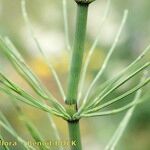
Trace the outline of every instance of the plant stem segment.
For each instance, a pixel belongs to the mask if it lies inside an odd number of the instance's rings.
[[[84,47],[86,31],[87,20],[88,8],[88,4],[82,3],[77,3],[77,9],[76,26],[75,37],[74,42],[72,56],[70,69],[69,78],[68,84],[67,95],[66,103],[68,107],[67,109],[68,113],[72,116],[78,111],[77,108],[77,99],[78,91],[80,76],[82,65],[83,55],[84,51]],[[81,140],[80,137],[79,120],[72,120],[74,119],[70,120],[69,119],[68,123],[70,139],[71,143],[74,140],[76,145],[71,145],[71,150],[82,150]]]
[[[79,120],[76,121],[68,122],[69,130],[70,142],[71,142],[70,146],[71,144],[71,150],[82,150],[82,146],[81,142],[80,133]]]
[[[67,98],[66,103],[70,105],[75,104],[76,104],[77,98],[78,88],[80,77],[81,70],[83,57],[84,50],[84,46],[86,30],[87,18],[88,8],[88,4],[77,4],[77,12],[76,25],[76,29],[74,42],[72,58],[71,63],[69,78],[68,88],[67,93]]]

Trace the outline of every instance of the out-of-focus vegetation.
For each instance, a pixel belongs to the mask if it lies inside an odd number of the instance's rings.
[[[122,35],[116,50],[103,77],[104,81],[105,80],[113,76],[132,61],[150,42],[150,14],[149,12],[150,0],[128,0],[124,1],[116,0],[112,0],[111,9],[106,23],[104,24],[96,51],[91,61],[87,77],[86,87],[88,85],[92,77],[96,74],[106,55],[107,51],[112,43],[120,22],[124,9],[129,9],[129,17]],[[59,75],[65,89],[66,86],[69,60],[69,55],[66,51],[64,33],[64,29],[62,7],[62,0],[33,0],[31,1],[27,1],[27,7],[30,18],[33,25],[35,33],[39,40],[43,48],[56,69]],[[0,34],[9,36],[24,56],[30,66],[39,76],[45,85],[52,90],[54,95],[60,98],[60,96],[57,92],[57,88],[51,74],[50,74],[46,65],[43,61],[26,27],[21,13],[20,0],[0,0]],[[126,132],[118,146],[118,150],[150,150],[150,145],[149,141],[150,137],[150,102],[145,102],[137,107],[135,112],[129,124]],[[109,117],[99,117],[86,120],[82,120],[81,124],[84,146],[88,150],[104,149],[103,148],[114,132],[124,113]],[[90,6],[88,26],[87,30],[86,51],[88,51],[99,30],[99,26],[106,4],[106,0],[98,0]],[[10,102],[10,98],[0,94],[0,110],[5,113],[7,117],[20,135],[24,135],[25,139],[31,138],[24,127],[19,119],[15,110]],[[48,122],[46,116],[41,112],[21,103],[24,111],[33,120],[40,131],[44,134],[46,138],[52,138],[51,131],[47,132]],[[3,55],[0,55],[0,69],[4,71],[11,78],[25,88],[30,90],[23,80],[17,75]],[[68,8],[69,28],[70,42],[72,43],[73,34],[74,32],[75,10],[74,1],[68,0]],[[66,125],[64,121],[58,118],[54,118],[63,138],[66,137]],[[123,87],[116,91],[116,95],[122,92],[139,79],[137,77],[134,81],[127,84]],[[6,132],[0,129],[0,132],[11,138]],[[127,98],[132,100],[132,97]]]

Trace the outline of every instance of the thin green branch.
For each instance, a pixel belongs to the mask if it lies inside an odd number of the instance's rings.
[[[5,118],[5,120],[8,122],[6,122],[2,120],[0,120],[0,125],[8,132],[17,139],[17,141],[21,143],[27,150],[37,150],[35,148],[30,145],[26,144],[28,143],[20,137],[13,128],[8,121],[4,115],[0,112],[0,118]]]
[[[24,101],[22,97],[19,97],[15,95],[8,90],[4,89],[5,88],[0,87],[1,92],[2,91],[11,97],[11,101],[12,99],[13,101],[12,100],[13,104],[18,112],[18,113],[21,118],[21,119],[24,118],[23,120],[26,122],[27,122],[26,117],[27,116],[24,116],[23,112],[22,112],[20,107],[19,106],[14,100],[18,100],[23,101],[23,102],[28,104],[29,105],[34,106],[32,107],[38,108],[37,106],[31,103],[26,101],[24,98]],[[60,141],[60,137],[58,131],[54,122],[51,116],[50,115],[49,111],[47,114],[50,124],[51,128],[52,126],[52,130],[54,134],[54,135],[56,138],[56,140]],[[58,117],[59,112],[56,111],[58,110],[52,110],[57,113],[56,114]],[[58,150],[62,150],[64,149],[60,147],[60,149]],[[63,117],[62,115],[61,117]]]
[[[101,112],[89,113],[84,113],[79,116],[82,117],[92,117],[101,116],[105,116],[110,115],[117,114],[126,110],[127,110],[132,107],[136,106],[136,105],[141,103],[144,101],[140,101],[138,102],[132,102],[120,108],[108,111]]]
[[[12,44],[11,41],[7,38],[3,39],[2,37],[0,40],[0,45],[2,49],[1,49],[12,64],[18,72],[29,84],[35,91],[37,94],[45,99],[48,99],[48,97],[41,83],[35,74],[33,74],[33,73],[25,63],[23,59],[19,53],[17,51],[15,47],[14,49],[14,44],[12,48]],[[50,97],[53,99],[53,96]]]
[[[6,124],[10,129],[11,130],[13,131],[13,129],[9,122],[2,112],[0,110],[0,120]]]
[[[138,85],[130,90],[119,96],[101,105],[87,111],[85,111],[89,113],[98,111],[103,108],[108,107],[108,106],[117,102],[128,96],[132,94],[138,90],[143,87],[150,82],[150,78],[147,79],[142,83]]]
[[[14,106],[16,109],[18,113],[16,114],[18,114],[21,121],[23,121],[24,124],[28,130],[30,134],[35,141],[36,142],[43,142],[44,140],[43,136],[41,134],[35,126],[31,121],[31,119],[30,121],[28,117],[27,119],[27,117],[23,112],[20,106],[14,101],[12,101]],[[38,145],[39,149],[42,150],[48,150],[48,147],[45,145]]]
[[[32,28],[32,26],[30,22],[26,8],[26,1],[24,0],[22,0],[22,13],[24,20],[27,25],[30,32],[31,36],[33,39],[38,49],[42,55],[44,59],[45,59],[49,69],[49,71],[52,71],[52,73],[57,84],[60,91],[61,95],[64,101],[66,98],[66,97],[61,84],[58,76],[53,66],[48,60],[47,56],[45,55],[44,51],[41,47],[40,44],[34,34],[34,32]],[[60,140],[60,136],[59,135],[55,124],[51,116],[49,115],[51,114],[48,114],[48,118],[52,127],[53,131],[56,131],[54,132],[57,140]],[[66,26],[68,25],[66,24],[65,24]],[[67,19],[66,17],[65,19]]]
[[[110,150],[115,149],[115,148],[117,144],[121,138],[130,120],[135,109],[135,105],[129,109],[120,123],[117,129],[107,145],[105,149],[106,150]],[[142,89],[140,89],[136,92],[133,102],[138,102],[140,98],[142,93]],[[146,77],[146,74],[144,74],[141,80],[141,84],[143,82]]]
[[[18,52],[12,42],[7,38],[5,38],[7,45],[9,45],[13,51],[16,56],[20,58],[19,59],[23,61],[24,62],[23,58],[22,57]],[[29,105],[33,106],[33,107],[37,108],[37,106],[36,106],[32,103],[31,102],[27,102],[26,100],[21,97],[19,97],[15,95],[14,94],[9,92],[9,94],[8,91],[5,91],[6,94],[7,92],[8,96],[10,94],[14,97],[16,98],[14,99],[20,100],[24,102]],[[49,113],[48,112],[48,117],[51,125],[56,134],[55,135],[57,140],[60,140],[58,132],[56,128],[56,125],[54,123],[52,118],[51,118]],[[55,111],[58,115],[59,113],[59,111],[58,113],[56,109]],[[69,117],[68,114],[67,117]]]
[[[17,94],[15,96],[17,97],[18,95],[24,98],[25,99],[21,99],[19,100],[26,101],[29,105],[30,103],[34,105],[31,106],[35,106],[40,109],[45,111],[56,115],[62,117],[64,116],[67,120],[68,119],[67,115],[68,116],[65,112],[65,114],[62,112],[60,112],[59,107],[55,105],[56,109],[55,111],[55,108],[52,108],[47,105],[43,103],[42,103],[26,92],[17,85],[9,80],[2,74],[0,72],[0,81],[1,85],[3,85],[4,86],[6,90],[5,90],[7,93],[7,90],[11,92],[13,95],[13,93]],[[58,110],[58,114],[57,112]]]
[[[64,108],[53,96],[42,84],[38,78],[29,68],[24,61],[22,57],[20,60],[20,57],[22,56],[16,55],[17,50],[13,49],[13,47],[11,47],[10,41],[6,37],[4,41],[1,37],[0,42],[0,46],[1,46],[4,53],[12,64],[16,69],[21,76],[23,77],[39,96],[46,100],[48,100],[51,104],[55,106],[55,105],[59,107],[59,108],[62,112],[66,113]]]
[[[135,65],[136,65],[145,57],[143,56],[149,55],[148,53],[150,49],[150,45],[148,45],[140,55],[130,64],[120,72],[114,77],[111,79],[105,82],[101,85],[100,86],[100,90],[99,88],[100,93],[99,96],[95,96],[97,97],[101,97],[102,95],[113,87],[113,85],[117,83],[129,70],[133,68],[131,67],[135,67]],[[93,101],[91,105],[94,105],[92,104],[96,102]],[[98,87],[97,89],[94,91],[98,91]],[[98,95],[94,93],[93,95]],[[97,99],[96,97],[95,99]]]
[[[63,16],[64,24],[65,38],[67,49],[69,51],[71,51],[71,45],[69,39],[69,32],[68,21],[68,17],[67,13],[68,15],[67,8],[67,4],[66,0],[62,0],[63,10]]]
[[[10,150],[8,146],[4,144],[3,146],[4,150]],[[0,133],[0,141],[4,141],[4,139],[2,135]]]
[[[11,89],[9,89],[5,87],[0,87],[0,91],[1,91],[6,94],[10,96],[10,97],[20,101],[28,105],[36,108],[42,110],[51,114],[54,114],[55,115],[63,118],[64,115],[60,114],[60,111],[59,113],[56,109],[46,106],[48,105],[43,105],[43,104],[36,101],[36,102],[33,101],[29,99],[28,101],[27,98],[25,98],[20,95],[19,95],[16,93]],[[68,119],[68,117],[64,117],[67,119]]]
[[[98,32],[98,34],[88,53],[84,64],[83,67],[81,75],[81,79],[79,87],[79,93],[80,91],[79,96],[79,102],[81,101],[82,95],[82,91],[84,84],[85,80],[88,67],[92,56],[97,45],[99,41],[99,37],[100,39],[102,29],[105,22],[109,13],[111,2],[111,0],[107,0],[107,3],[104,15],[101,22],[99,27],[100,29]]]
[[[23,115],[21,119],[25,122],[24,123],[30,134],[35,141],[36,142],[44,142],[44,139],[41,134],[32,122],[24,116]],[[42,150],[47,150],[50,148],[48,146],[44,145],[38,145],[39,149]]]
[[[58,130],[55,123],[54,123],[53,119],[49,114],[48,118],[49,116],[49,121],[51,124],[52,129],[55,137],[57,141],[61,141],[60,134],[59,136]],[[61,146],[57,148],[60,150],[64,150],[65,149]]]
[[[64,101],[66,98],[62,85],[56,72],[56,71],[53,66],[48,59],[44,52],[44,51],[41,47],[39,42],[35,36],[31,23],[30,23],[28,15],[26,9],[26,0],[22,0],[21,2],[22,10],[23,17],[25,21],[25,22],[27,25],[30,32],[30,34],[38,49],[41,54],[46,62],[48,66],[50,72],[52,72],[54,78],[57,84],[59,90]]]
[[[98,106],[100,102],[107,96],[117,89],[125,83],[131,79],[140,72],[149,67],[150,63],[149,61],[148,63],[147,63],[133,73],[131,74],[122,81],[115,86],[113,87],[109,90],[103,95],[101,95],[101,94],[96,97],[93,101],[93,105],[94,103],[93,107],[97,106],[97,104]]]
[[[19,95],[17,95],[9,89],[8,91],[8,88],[4,87],[1,87],[0,85],[0,91],[6,94],[7,95],[11,96],[9,97],[14,97],[12,98],[23,102],[27,104],[28,105],[32,106],[32,107],[40,109],[38,108],[40,107],[38,107],[32,103],[33,102],[28,101],[24,98]]]
[[[111,56],[115,49],[121,34],[122,30],[124,26],[128,15],[128,11],[126,9],[124,12],[123,18],[121,24],[117,33],[114,41],[112,45],[112,46],[108,52],[108,53],[100,70],[97,74],[96,76],[90,85],[87,91],[85,98],[84,97],[83,103],[80,109],[78,110],[80,111],[82,110],[86,103],[87,99],[88,98],[91,91],[96,83],[103,73],[105,69],[106,68]]]

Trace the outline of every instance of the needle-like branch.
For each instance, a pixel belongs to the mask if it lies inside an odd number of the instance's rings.
[[[85,80],[88,67],[92,56],[97,45],[98,44],[102,29],[105,22],[107,18],[110,8],[111,0],[107,0],[107,3],[104,15],[101,22],[100,27],[99,25],[100,31],[99,29],[98,34],[88,53],[84,64],[83,67],[81,75],[81,79],[79,87],[79,93],[80,91],[79,96],[79,103],[81,100],[82,95],[82,91],[84,84]]]
[[[50,62],[45,54],[43,49],[42,49],[38,40],[35,36],[34,31],[33,31],[31,23],[30,23],[28,15],[26,9],[26,0],[22,0],[21,2],[22,6],[22,13],[25,21],[27,25],[30,32],[30,34],[36,45],[39,51],[43,57],[47,64],[50,72],[52,72],[53,75],[58,87],[60,92],[63,99],[64,101],[66,98],[62,85],[56,72],[56,71],[53,66]]]
[[[91,91],[95,85],[95,84],[101,76],[103,73],[109,61],[111,56],[115,49],[117,44],[123,28],[126,21],[128,15],[128,11],[126,9],[124,12],[123,18],[121,24],[117,33],[114,41],[112,45],[112,46],[108,52],[108,53],[100,70],[97,74],[96,76],[90,85],[88,89],[85,97],[83,101],[83,103],[79,111],[85,106],[87,99]]]
[[[66,0],[62,0],[63,10],[63,14],[64,26],[65,34],[65,38],[67,49],[70,53],[71,49],[71,45],[69,39],[69,31],[68,22],[68,18],[67,13],[68,15],[67,8],[67,4]]]

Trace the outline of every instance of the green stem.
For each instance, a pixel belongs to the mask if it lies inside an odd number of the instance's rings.
[[[88,9],[88,4],[77,4],[77,8],[76,29],[74,43],[72,58],[71,63],[69,78],[68,88],[67,93],[67,98],[66,103],[70,105],[75,104],[76,104],[78,91],[78,87],[79,83],[81,70],[83,57],[84,49],[85,38],[86,30],[87,19]]]
[[[79,120],[76,121],[68,122],[69,131],[69,135],[71,144],[70,143],[71,147],[71,150],[82,150],[81,138],[79,137],[81,137],[80,134]]]
[[[84,49],[85,38],[86,32],[87,19],[88,9],[88,4],[82,3],[77,3],[77,11],[76,26],[75,37],[74,41],[73,50],[72,56],[70,69],[69,76],[68,86],[67,93],[66,103],[68,107],[68,113],[72,116],[78,111],[77,106],[77,99],[79,83],[82,65]],[[82,146],[81,142],[79,124],[79,120],[73,120],[73,119],[68,121],[69,132],[70,138],[70,142],[75,141],[76,145],[72,145],[71,143],[71,150],[82,150]]]

